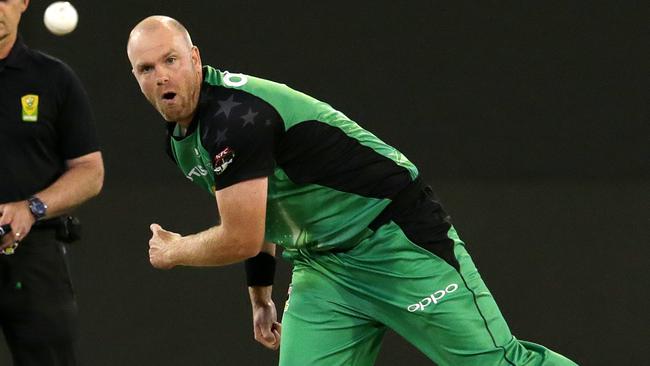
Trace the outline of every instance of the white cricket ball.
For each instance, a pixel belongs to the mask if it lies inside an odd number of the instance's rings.
[[[78,20],[78,13],[71,3],[66,1],[57,1],[48,6],[44,14],[44,23],[47,29],[52,33],[56,35],[64,35],[73,31],[76,27]]]

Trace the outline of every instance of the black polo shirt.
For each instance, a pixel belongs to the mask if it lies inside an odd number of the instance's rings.
[[[6,59],[0,61],[0,203],[22,200],[48,187],[65,171],[65,161],[98,151],[98,147],[89,100],[87,95],[80,81],[71,68],[59,60],[36,50],[29,49],[19,37]]]

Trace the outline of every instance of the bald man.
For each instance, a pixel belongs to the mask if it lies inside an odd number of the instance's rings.
[[[222,224],[193,235],[181,236],[152,223],[149,255],[153,267],[167,269],[177,266],[219,266],[245,261],[252,308],[255,338],[268,348],[277,349],[281,339],[280,366],[373,365],[386,329],[393,329],[439,365],[576,365],[570,360],[541,346],[514,338],[440,203],[421,180],[417,169],[404,155],[328,105],[284,85],[247,75],[226,72],[202,65],[199,51],[182,25],[172,18],[156,16],[143,19],[131,32],[127,47],[128,57],[143,94],[167,122],[168,151],[185,176],[217,199]],[[276,243],[284,248],[283,254],[293,265],[292,284],[280,327],[271,297]]]

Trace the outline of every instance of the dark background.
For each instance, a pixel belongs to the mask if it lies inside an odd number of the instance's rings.
[[[93,103],[107,170],[104,193],[78,211],[85,224],[85,241],[70,251],[82,320],[82,356],[86,365],[275,365],[278,354],[263,349],[252,338],[250,311],[241,265],[210,269],[153,270],[147,260],[150,222],[187,235],[216,223],[215,205],[211,198],[186,180],[167,159],[162,151],[163,121],[141,95],[124,51],[129,31],[143,17],[154,14],[172,15],[187,26],[206,64],[282,82],[329,103],[400,150],[419,166],[423,177],[437,188],[516,337],[541,343],[585,365],[640,365],[645,363],[649,336],[648,266],[650,179],[648,12],[646,2],[523,2],[507,6],[500,2],[371,2],[165,1],[159,0],[73,1],[81,16],[77,31],[60,38],[46,32],[41,15],[49,2],[34,0],[20,25],[27,44],[59,57],[72,66],[84,82]],[[419,352],[392,333],[386,337],[377,365],[430,364]],[[282,261],[274,294],[279,310],[283,307],[290,268]],[[6,348],[0,344],[0,365],[10,364]]]

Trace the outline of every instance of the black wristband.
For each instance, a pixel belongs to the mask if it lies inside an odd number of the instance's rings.
[[[275,257],[265,252],[260,252],[257,256],[250,258],[245,261],[245,266],[247,282],[247,286],[269,286],[273,284],[276,264]]]

